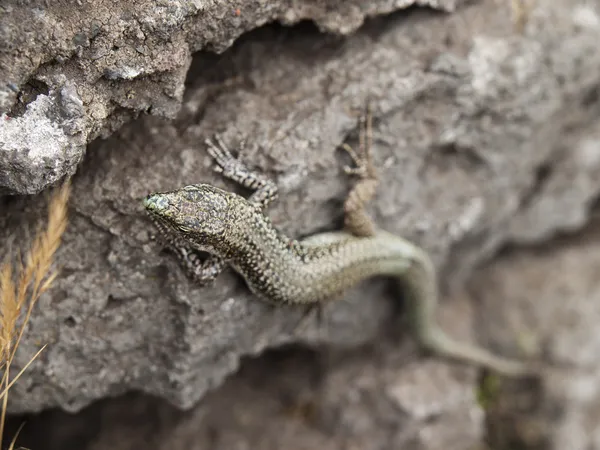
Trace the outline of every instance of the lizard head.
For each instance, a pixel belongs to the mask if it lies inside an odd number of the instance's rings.
[[[203,184],[196,185],[190,185],[174,191],[150,194],[143,201],[144,206],[161,231],[178,241],[185,242],[201,250],[213,251],[222,240],[231,222],[230,217],[230,205],[236,195],[212,186]]]

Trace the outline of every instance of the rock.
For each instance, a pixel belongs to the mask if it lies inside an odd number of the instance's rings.
[[[275,224],[294,237],[340,226],[341,201],[350,184],[341,167],[347,160],[336,149],[344,141],[356,143],[357,117],[370,97],[375,115],[375,158],[383,181],[372,211],[381,227],[413,240],[432,254],[447,293],[456,292],[479,264],[507,245],[537,243],[585,225],[598,192],[598,99],[600,22],[593,7],[560,1],[537,4],[519,34],[508,8],[493,2],[439,4],[449,15],[418,7],[362,22],[365,17],[391,12],[394,2],[370,2],[362,11],[345,1],[336,7],[298,6],[302,12],[266,3],[255,11],[222,6],[142,6],[125,13],[125,1],[115,10],[77,10],[73,19],[14,6],[4,32],[34,25],[22,13],[40,14],[55,28],[54,42],[42,26],[18,45],[41,57],[10,65],[12,75],[0,75],[19,87],[34,72],[47,88],[21,110],[6,90],[4,128],[16,119],[35,132],[27,117],[53,117],[50,111],[68,98],[68,112],[41,125],[56,130],[71,151],[52,164],[46,185],[43,170],[21,163],[30,172],[0,171],[6,192],[35,192],[73,171],[82,157],[84,144],[99,136],[113,136],[91,143],[74,179],[70,225],[57,259],[62,272],[37,309],[14,367],[23,366],[42,342],[50,345],[11,392],[12,412],[35,412],[55,406],[75,413],[96,400],[138,390],[189,410],[239,368],[241,358],[289,343],[349,349],[384,339],[383,322],[406,326],[397,309],[399,293],[387,291],[385,280],[372,281],[325,308],[323,323],[293,308],[274,308],[257,301],[234,273],[223,274],[211,288],[192,285],[169,255],[149,236],[155,232],[140,204],[144,195],[201,181],[232,187],[213,173],[202,141],[218,131],[232,147],[247,137],[242,159],[275,178],[281,189],[280,200],[268,211]],[[414,352],[403,360],[407,367],[394,366],[395,381],[386,382],[385,403],[416,417],[414,424],[426,419],[435,380],[452,380],[445,363],[432,364]],[[518,356],[522,351],[517,333],[476,304],[451,302],[446,295],[439,313],[448,332],[469,340],[473,315],[479,318],[477,341],[503,354]],[[27,243],[25,228],[33,229],[43,217],[44,197],[4,199],[0,216],[1,250]],[[473,444],[482,434],[481,410],[466,391],[477,389],[475,369],[465,368],[464,386],[448,381],[458,394],[440,400],[441,408],[462,419],[464,433],[456,445]],[[416,405],[403,394],[404,379],[427,372],[432,382],[415,383]],[[7,161],[27,161],[22,138],[11,137]],[[318,25],[268,26],[247,32],[275,19],[290,25],[308,17]],[[90,20],[87,26],[59,27],[66,20],[83,20]],[[504,315],[511,311],[510,301],[494,300]],[[404,346],[389,346],[385,357],[394,359]],[[360,406],[349,424],[364,422]],[[73,41],[65,29],[85,30]],[[141,110],[153,113],[131,121]],[[57,154],[57,147],[45,142],[44,146]],[[437,430],[431,442],[446,434]]]
[[[349,34],[361,26],[366,18],[417,5],[426,6],[443,11],[452,11],[461,0],[381,0],[364,5],[360,0],[290,5],[285,2],[259,2],[237,7],[229,3],[193,2],[176,0],[160,6],[152,2],[126,1],[114,3],[80,2],[75,8],[57,3],[48,2],[35,6],[18,1],[9,0],[3,3],[0,18],[0,151],[8,155],[0,155],[0,194],[34,194],[73,174],[85,151],[85,145],[99,136],[106,137],[123,124],[143,112],[173,119],[179,110],[192,53],[202,50],[220,53],[230,47],[241,34],[271,22],[278,22],[290,25],[310,19],[323,31],[340,35]],[[64,129],[63,113],[67,110],[62,96],[56,94],[67,86],[77,103],[77,134]]]

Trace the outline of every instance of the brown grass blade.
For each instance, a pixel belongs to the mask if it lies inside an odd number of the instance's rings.
[[[10,446],[9,444],[8,450],[13,450],[16,443],[16,441],[21,431],[25,424],[25,422],[23,422],[19,427],[15,435],[11,441]]]
[[[42,352],[47,346],[47,344],[44,344],[33,356],[24,367],[20,370],[12,381],[1,391],[0,392],[0,398],[5,397],[8,392],[13,385],[17,382],[20,377],[34,361]]]
[[[10,260],[5,261],[0,268],[0,367],[3,371],[0,384],[3,389],[0,395],[2,402],[0,412],[0,443],[3,437],[9,390],[46,347],[42,346],[38,351],[17,374],[14,379],[10,380],[10,368],[16,352],[31,316],[33,309],[41,294],[48,290],[56,278],[58,272],[50,272],[54,256],[60,245],[61,239],[67,225],[67,204],[70,193],[70,182],[66,182],[61,187],[54,191],[49,204],[46,230],[38,229],[24,265],[19,255],[17,264],[18,268],[17,285]],[[21,427],[11,442],[9,449],[14,448]],[[21,327],[17,325],[18,319],[24,310],[24,315]]]
[[[56,275],[50,271],[54,255],[58,249],[62,235],[67,227],[67,204],[70,193],[70,182],[66,182],[51,196],[48,212],[48,220],[46,230],[42,232],[38,232],[27,258],[27,263],[19,284],[20,292],[24,283],[33,284],[25,314],[24,323],[19,332],[11,354],[12,359],[24,333],[25,325],[29,320],[32,310],[40,295],[48,289]],[[27,291],[27,285],[24,290]]]

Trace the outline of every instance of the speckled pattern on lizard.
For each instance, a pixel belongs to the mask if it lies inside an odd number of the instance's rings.
[[[197,282],[203,284],[210,282],[229,264],[245,279],[252,292],[262,299],[277,304],[317,305],[325,301],[336,299],[363,280],[376,275],[389,275],[397,278],[409,303],[416,337],[421,345],[442,356],[481,366],[506,376],[519,376],[533,374],[533,368],[527,363],[502,357],[477,346],[457,341],[445,334],[434,319],[438,298],[436,271],[428,254],[416,245],[400,237],[377,228],[365,210],[365,206],[375,193],[378,184],[377,173],[371,158],[372,138],[372,118],[369,110],[361,119],[358,152],[344,144],[355,165],[344,169],[347,173],[357,176],[358,181],[350,192],[344,205],[345,219],[343,231],[320,233],[299,241],[285,236],[275,228],[263,211],[277,196],[277,185],[262,174],[248,169],[242,162],[234,157],[219,137],[206,141],[209,153],[215,161],[214,169],[225,177],[254,191],[248,199],[207,184],[190,185],[174,191],[150,194],[144,199],[144,205],[167,244],[179,258],[188,275]],[[197,256],[196,251],[208,252],[211,256],[203,261]]]

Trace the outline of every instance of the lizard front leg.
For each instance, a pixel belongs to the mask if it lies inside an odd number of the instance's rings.
[[[233,156],[218,134],[214,138],[216,144],[208,138],[205,142],[208,147],[208,151],[214,160],[216,164],[213,169],[218,173],[244,187],[254,191],[248,199],[248,201],[264,209],[278,197],[278,189],[276,183],[266,176],[257,171],[250,170],[247,166],[238,159]],[[244,140],[240,145],[240,152],[244,147]]]
[[[278,192],[276,184],[267,177],[258,172],[248,169],[243,163],[233,156],[220,137],[217,134],[214,138],[216,145],[210,138],[205,141],[208,147],[208,152],[214,161],[213,170],[227,178],[245,187],[254,191],[248,200],[262,209],[266,208],[269,204],[277,198]],[[227,264],[223,259],[215,255],[209,255],[205,258],[201,257],[197,251],[190,247],[187,243],[176,240],[166,227],[158,221],[154,221],[166,246],[176,257],[189,278],[201,285],[210,284],[224,270]],[[243,150],[244,144],[243,141],[240,145],[240,150]]]
[[[165,246],[167,250],[174,254],[180,265],[188,277],[196,283],[200,285],[205,285],[211,283],[224,269],[226,265],[225,261],[221,258],[215,255],[209,255],[205,258],[201,258],[197,251],[189,247],[187,243],[179,241],[160,221],[156,220],[151,216],[154,223],[159,232],[159,238]]]
[[[264,210],[278,197],[278,188],[275,182],[260,172],[249,169],[246,165],[232,154],[220,137],[217,135],[213,138],[216,143],[209,139],[205,141],[208,147],[208,152],[213,158],[216,164],[214,170],[243,187],[250,189],[254,191],[247,200]],[[314,312],[317,318],[317,322],[321,323],[323,319],[323,311],[320,303],[306,305],[299,323],[303,323],[307,316]],[[240,152],[244,147],[244,140],[240,145]],[[297,329],[300,325],[297,324],[293,329]]]

